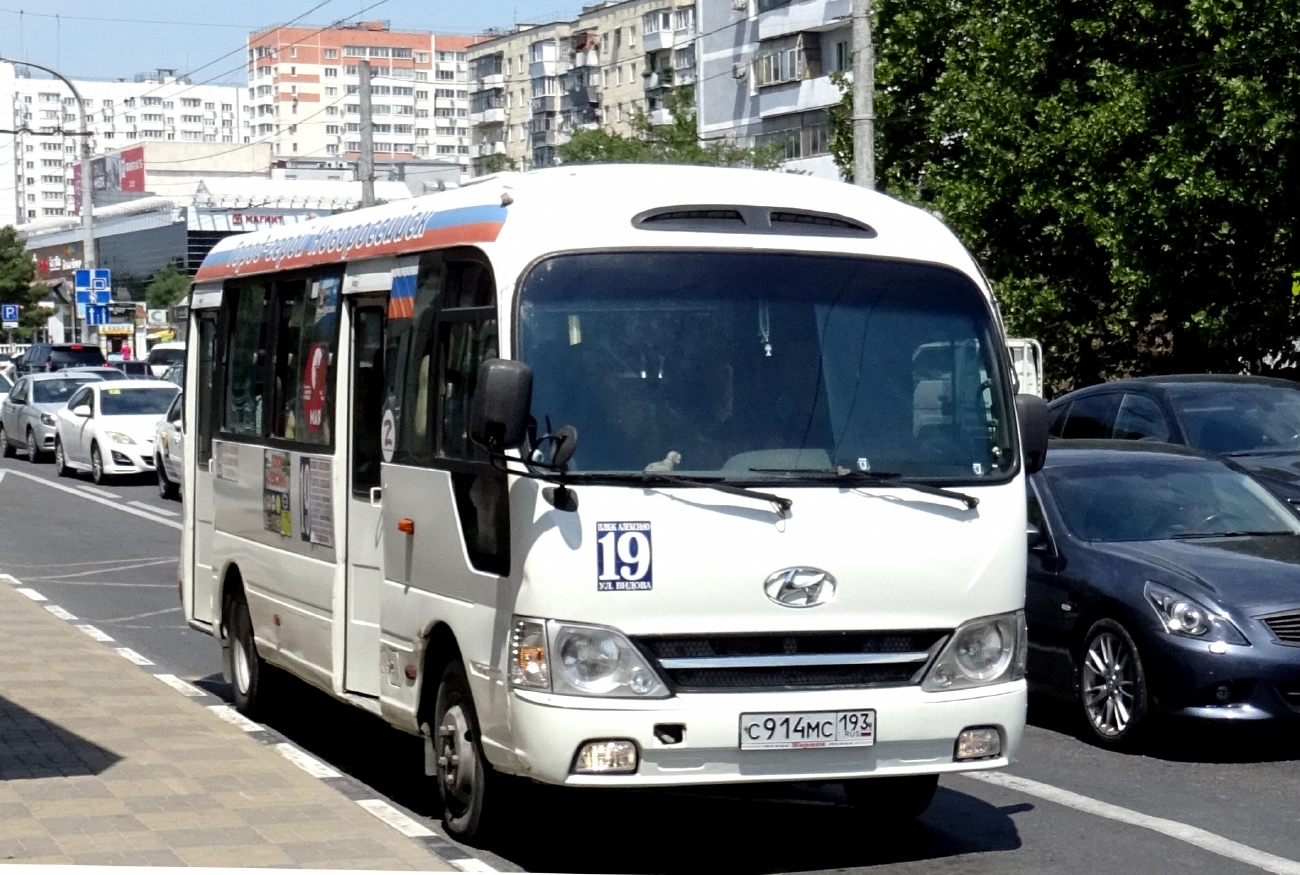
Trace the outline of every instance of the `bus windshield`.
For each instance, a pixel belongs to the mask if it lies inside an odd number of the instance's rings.
[[[672,471],[750,481],[770,480],[802,471],[859,471],[952,482],[1003,479],[1014,467],[1009,391],[990,309],[976,285],[955,270],[925,264],[841,255],[715,251],[566,253],[540,262],[519,288],[518,356],[534,370],[532,413],[540,432],[572,424],[580,434],[570,470],[576,474]]]

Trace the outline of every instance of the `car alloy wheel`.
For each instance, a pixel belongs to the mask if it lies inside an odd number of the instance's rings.
[[[5,458],[10,458],[14,456],[14,450],[9,441],[7,433],[2,424],[0,427],[0,454]]]
[[[91,454],[91,470],[93,482],[98,485],[103,483],[105,477],[102,456],[98,445],[92,445]]]
[[[26,444],[29,462],[35,463],[39,462],[41,453],[38,442],[34,434],[33,429],[28,428],[26,438]]]
[[[1136,645],[1123,626],[1111,620],[1101,620],[1093,626],[1084,642],[1079,673],[1079,694],[1085,717],[1096,741],[1108,746],[1119,747],[1131,742],[1144,721],[1148,704],[1145,673]]]
[[[56,436],[55,449],[55,465],[57,476],[64,477],[70,476],[73,472],[67,464],[66,456],[62,442]]]

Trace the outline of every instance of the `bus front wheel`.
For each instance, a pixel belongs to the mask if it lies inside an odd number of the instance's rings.
[[[443,812],[443,825],[452,837],[468,843],[481,843],[488,837],[502,802],[500,798],[503,776],[496,773],[484,756],[479,734],[479,724],[465,672],[458,660],[453,659],[444,669],[437,692],[434,713],[433,738],[437,764],[436,779]]]

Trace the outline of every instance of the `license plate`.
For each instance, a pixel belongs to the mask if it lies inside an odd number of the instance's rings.
[[[804,749],[840,747],[872,746],[875,740],[875,710],[856,710],[850,711],[742,714],[740,720],[740,750]]]

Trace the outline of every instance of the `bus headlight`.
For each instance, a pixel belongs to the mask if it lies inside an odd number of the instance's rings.
[[[976,619],[961,625],[946,645],[925,678],[921,688],[928,692],[948,691],[1018,680],[1024,677],[1027,654],[1027,631],[1023,611]]]
[[[669,691],[641,654],[623,634],[605,627],[516,617],[513,624],[509,662],[510,686],[524,689],[549,690],[558,694],[599,697],[660,698],[669,696]]]

